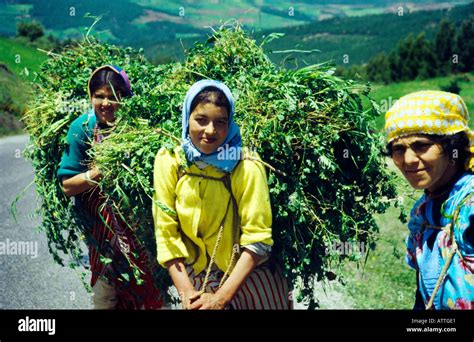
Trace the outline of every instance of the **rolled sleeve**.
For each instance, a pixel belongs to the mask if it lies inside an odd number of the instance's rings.
[[[260,256],[265,257],[269,256],[271,252],[272,247],[263,243],[259,242],[257,243],[255,243],[242,247]]]

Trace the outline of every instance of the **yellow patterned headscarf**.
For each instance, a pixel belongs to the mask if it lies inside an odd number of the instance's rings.
[[[439,91],[418,91],[402,97],[391,107],[385,115],[385,130],[389,143],[398,137],[415,134],[451,135],[465,130],[468,135],[470,143],[469,149],[471,156],[467,162],[466,169],[470,169],[474,171],[474,134],[468,127],[469,115],[467,108],[463,100],[459,95],[447,92]]]

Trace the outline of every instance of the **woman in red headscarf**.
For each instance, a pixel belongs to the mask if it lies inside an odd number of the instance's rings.
[[[91,284],[93,291],[93,305],[95,309],[154,309],[162,307],[163,303],[161,293],[156,289],[152,275],[156,262],[150,257],[145,249],[137,240],[133,231],[114,210],[97,185],[102,176],[99,169],[91,163],[88,152],[93,144],[101,143],[107,131],[114,124],[115,114],[119,107],[121,99],[132,95],[130,84],[126,73],[116,66],[106,65],[95,70],[89,79],[88,90],[93,109],[73,121],[67,135],[67,143],[57,174],[65,194],[69,197],[75,196],[75,207],[84,223],[86,240],[89,246],[89,260],[92,273]],[[140,274],[140,280],[137,280],[134,274]]]

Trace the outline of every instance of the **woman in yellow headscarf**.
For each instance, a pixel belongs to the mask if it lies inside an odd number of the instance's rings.
[[[469,115],[465,103],[459,95],[438,91],[420,91],[405,96],[398,100],[385,116],[386,121],[385,128],[388,138],[387,150],[389,155],[413,188],[423,189],[424,193],[412,209],[408,226],[410,234],[407,239],[407,263],[417,271],[417,290],[415,308],[438,309],[474,309],[474,216],[473,135],[468,126]]]

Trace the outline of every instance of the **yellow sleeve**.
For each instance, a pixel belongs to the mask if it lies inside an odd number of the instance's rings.
[[[177,170],[178,164],[173,152],[163,148],[156,155],[154,167],[154,186],[153,205],[152,210],[153,214],[157,249],[158,262],[163,266],[168,261],[178,258],[188,258],[189,254],[178,229],[179,224],[175,206],[176,194],[176,187],[178,180]]]
[[[233,179],[233,191],[238,205],[241,222],[241,232],[240,245],[243,246],[259,242],[269,245],[273,245],[271,224],[272,226],[272,216],[268,185],[264,167],[261,163],[249,160],[242,160],[236,170]]]

